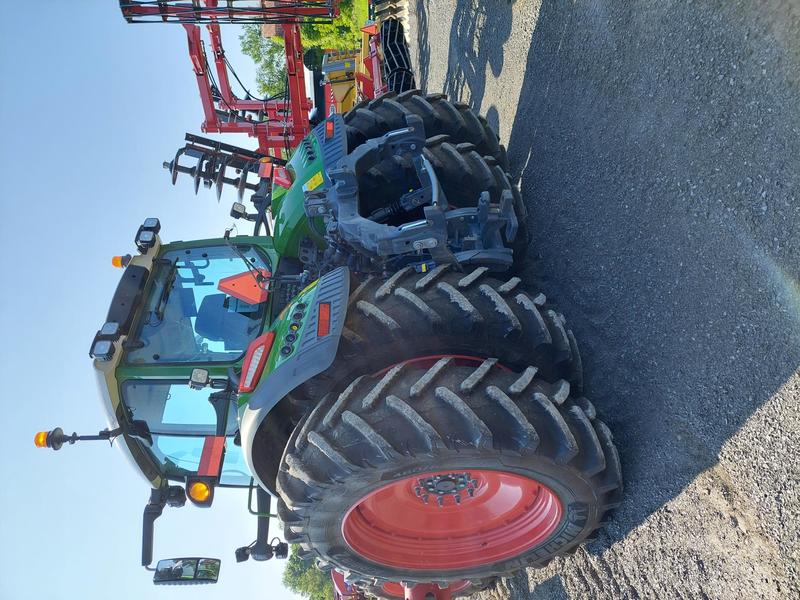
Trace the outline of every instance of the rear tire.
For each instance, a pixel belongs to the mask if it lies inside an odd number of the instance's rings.
[[[447,145],[453,147],[432,158],[428,149],[425,154],[433,163],[448,200],[457,207],[475,206],[481,191],[489,191],[495,203],[503,189],[510,189],[514,198],[514,207],[518,222],[518,231],[514,241],[505,244],[513,249],[514,263],[511,271],[520,273],[530,241],[527,223],[527,210],[517,186],[512,184],[506,150],[484,117],[477,114],[466,104],[450,102],[445,94],[424,94],[418,89],[399,94],[390,92],[376,99],[362,101],[343,116],[347,129],[348,148],[350,152],[368,139],[380,137],[391,131],[406,127],[406,115],[416,115],[423,119],[428,148]]]
[[[433,366],[415,361],[398,364],[389,371],[357,379],[341,394],[328,396],[294,433],[285,451],[278,477],[278,513],[285,526],[285,538],[317,556],[318,561],[347,573],[357,585],[381,585],[387,581],[431,582],[480,579],[509,574],[524,567],[543,567],[552,557],[572,551],[602,525],[611,510],[619,504],[622,488],[620,462],[608,428],[597,419],[588,400],[566,396],[564,388],[534,377],[535,370],[513,373],[488,360],[470,365],[453,358],[439,358]]]
[[[498,205],[505,190],[511,191],[514,201],[515,213],[522,202],[517,189],[512,185],[505,172],[493,161],[488,161],[477,152],[474,145],[466,143],[453,144],[448,136],[440,135],[426,139],[424,156],[430,161],[450,205],[457,207],[475,207],[483,190],[489,193],[491,203]],[[379,163],[361,175],[359,179],[359,194],[361,202],[370,209],[366,214],[398,199],[408,191],[409,181],[416,177],[413,164],[399,156],[394,156]],[[405,220],[412,220],[412,215],[404,214]]]
[[[391,91],[375,99],[362,101],[343,116],[347,128],[348,147],[350,151],[368,139],[380,137],[391,131],[407,127],[405,117],[411,114],[419,116],[423,121],[426,138],[447,134],[453,144],[468,143],[474,144],[479,155],[494,159],[504,171],[508,171],[508,162],[506,150],[499,142],[498,135],[491,128],[485,118],[477,114],[466,104],[450,102],[445,94],[423,94],[420,90],[416,89],[398,94]]]

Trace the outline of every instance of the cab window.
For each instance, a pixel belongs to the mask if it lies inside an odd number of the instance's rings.
[[[212,389],[192,390],[186,380],[161,381],[143,380],[133,380],[122,383],[123,400],[132,418],[146,421],[153,437],[153,446],[147,447],[170,478],[183,478],[197,472],[206,436],[213,436],[216,432],[216,414],[209,399]],[[221,485],[248,486],[251,477],[240,448],[232,443],[233,436],[237,429],[236,407],[231,403],[229,407],[226,422],[226,450],[220,480]]]
[[[261,333],[267,303],[250,304],[227,294],[219,288],[220,281],[231,276],[256,272],[261,269],[269,270],[268,261],[252,246],[237,246],[239,252],[227,245],[220,245],[167,251],[154,262],[152,273],[152,282],[134,333],[128,341],[126,359],[129,364],[197,363],[226,362],[238,360],[252,341]]]
[[[201,437],[154,435],[151,450],[161,464],[163,464],[168,475],[175,477],[182,477],[197,472],[199,465],[205,438]],[[251,476],[240,447],[232,443],[232,438],[227,437],[225,447],[226,447],[220,481],[221,485],[244,486],[249,485]]]
[[[216,431],[216,414],[209,398],[214,391],[210,388],[195,390],[189,387],[188,382],[183,380],[169,381],[133,380],[123,383],[123,397],[133,419],[146,420],[152,434],[185,435],[214,435]],[[237,428],[236,411],[229,409],[225,435],[232,435]]]

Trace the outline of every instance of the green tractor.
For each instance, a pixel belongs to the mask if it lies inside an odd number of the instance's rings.
[[[485,120],[466,106],[416,90],[360,103],[345,115],[332,115],[319,123],[285,163],[257,157],[225,144],[214,145],[218,181],[226,182],[225,165],[261,175],[253,193],[254,214],[235,203],[232,214],[255,224],[254,235],[225,235],[218,239],[161,243],[159,220],[147,219],[136,234],[137,255],[116,258],[124,271],[107,316],[90,347],[112,428],[93,436],[66,435],[59,429],[37,435],[37,445],[55,448],[78,440],[115,438],[153,487],[144,514],[142,565],[151,566],[154,522],[166,506],[211,506],[218,486],[250,489],[249,510],[258,516],[257,541],[236,551],[237,560],[287,557],[287,543],[270,540],[268,519],[279,518],[286,541],[333,574],[340,596],[415,597],[465,595],[521,568],[541,566],[590,539],[620,501],[623,482],[611,434],[582,393],[581,364],[574,336],[543,295],[529,292],[517,275],[528,245],[523,200],[509,179],[506,152]],[[184,558],[161,561],[155,583],[194,583],[216,580],[218,561]],[[191,155],[203,141],[196,137],[185,152]]]

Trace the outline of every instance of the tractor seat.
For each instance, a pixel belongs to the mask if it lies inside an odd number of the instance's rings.
[[[225,305],[226,294],[214,294],[203,297],[195,323],[195,332],[206,339],[224,343],[225,350],[243,350],[248,346],[250,339],[247,331],[249,326],[252,325],[252,320],[241,314],[229,310]]]

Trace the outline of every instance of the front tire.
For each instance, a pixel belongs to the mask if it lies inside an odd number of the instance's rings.
[[[582,388],[582,371],[579,350],[563,316],[548,306],[544,294],[530,294],[522,289],[520,277],[512,277],[503,282],[492,277],[486,267],[480,267],[460,273],[445,263],[426,273],[417,273],[410,267],[403,268],[385,281],[369,277],[350,293],[347,318],[335,360],[328,369],[295,388],[289,395],[298,406],[315,407],[327,393],[340,393],[347,384],[360,375],[377,372],[393,364],[421,356],[442,355],[496,356],[503,365],[519,370],[533,363],[538,369],[538,376],[552,383],[564,379],[578,394]]]
[[[316,555],[320,562],[348,573],[356,584],[408,581],[415,582],[474,580],[511,573],[522,568],[543,566],[554,556],[570,551],[592,534],[619,502],[622,489],[620,463],[608,428],[596,418],[590,402],[565,394],[564,388],[536,378],[534,367],[514,374],[492,360],[479,361],[442,357],[425,361],[407,361],[377,375],[357,378],[341,395],[331,395],[315,409],[288,442],[278,476],[279,512],[287,539]]]

